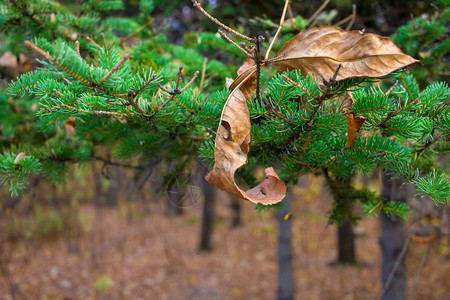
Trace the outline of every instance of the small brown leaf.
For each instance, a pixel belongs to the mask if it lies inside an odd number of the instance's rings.
[[[25,152],[21,152],[15,157],[14,164],[18,164],[26,155],[26,153]]]
[[[252,58],[247,58],[242,65],[238,71],[238,76],[231,85],[228,89],[232,91],[239,86],[244,95],[247,100],[251,100],[253,98],[256,87],[256,67]],[[253,65],[249,61],[250,59],[253,63]]]
[[[284,45],[277,54],[278,59],[272,62],[277,70],[282,71],[300,69],[303,75],[310,73],[318,79],[320,73],[327,79],[332,77],[339,64],[343,64],[336,78],[337,81],[351,78],[360,77],[380,77],[389,74],[398,69],[405,67],[410,66],[419,61],[403,53],[390,39],[373,34],[366,34],[359,31],[346,31],[330,26],[313,28],[303,31],[295,36]]]
[[[355,116],[355,114],[353,113],[348,113],[347,115],[346,113],[347,129],[347,141],[345,147],[347,148],[351,147],[354,142],[355,142],[357,135],[357,134],[360,130],[366,118],[359,116]]]
[[[245,96],[246,100],[251,100],[253,98],[256,88],[256,70],[255,61],[250,57],[248,57],[244,62],[242,66],[237,70],[238,77],[243,74],[247,72],[249,70],[255,70],[254,72],[250,71],[249,79],[248,79],[240,86],[240,90],[242,91]]]
[[[223,110],[219,127],[217,133],[215,143],[215,163],[212,171],[206,176],[206,180],[218,188],[236,196],[240,198],[248,200],[254,203],[261,203],[265,205],[274,204],[283,200],[286,194],[286,187],[271,167],[264,170],[264,174],[266,178],[261,184],[245,192],[237,186],[234,177],[236,170],[248,162],[247,157],[249,151],[250,137],[250,116],[245,97],[240,88],[250,77],[248,76],[233,90],[228,99]]]
[[[72,135],[75,134],[75,128],[76,124],[75,119],[74,117],[69,117],[64,123],[64,125],[66,132],[68,135]]]

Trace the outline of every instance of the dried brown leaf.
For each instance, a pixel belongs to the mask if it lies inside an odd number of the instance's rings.
[[[244,63],[238,71],[238,77],[234,81],[228,89],[232,91],[239,86],[244,95],[247,100],[252,100],[256,87],[256,67],[253,63],[253,67],[246,63],[247,60],[252,59],[248,57]]]
[[[360,77],[380,77],[389,74],[398,69],[405,67],[410,66],[419,61],[403,53],[390,39],[373,34],[356,31],[346,31],[330,26],[324,27],[313,27],[298,34],[286,43],[275,56],[280,58],[272,62],[277,70],[282,71],[300,69],[303,75],[310,73],[317,78],[319,78],[319,72],[327,79],[332,77],[339,64],[343,64],[336,78],[337,81],[351,78]]]
[[[357,134],[360,130],[366,118],[359,116],[357,116],[353,113],[349,113],[346,115],[347,127],[347,141],[345,147],[348,148],[352,146],[352,145],[355,141],[357,137]]]
[[[261,203],[265,205],[274,204],[283,200],[286,194],[286,187],[276,174],[272,167],[265,169],[264,174],[266,179],[259,185],[245,192],[237,186],[234,177],[236,170],[248,162],[247,156],[249,151],[250,139],[250,117],[245,96],[239,88],[251,77],[248,76],[234,89],[225,103],[215,141],[215,164],[212,171],[206,176],[206,180],[218,188],[234,195],[240,198],[248,200],[254,203]]]
[[[14,164],[18,164],[26,155],[26,153],[25,152],[21,152],[15,157]]]

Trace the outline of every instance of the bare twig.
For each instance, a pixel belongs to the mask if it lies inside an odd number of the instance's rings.
[[[252,38],[248,37],[229,27],[219,21],[215,18],[211,16],[208,12],[206,12],[199,2],[195,0],[192,0],[194,7],[195,7],[201,11],[204,15],[219,26],[228,31],[248,41],[252,41]]]
[[[316,11],[312,16],[308,19],[307,24],[311,24],[311,23],[320,13],[328,4],[330,1],[331,0],[326,0]]]
[[[102,84],[116,72],[120,69],[120,67],[124,64],[126,60],[128,60],[130,56],[129,55],[128,53],[125,53],[121,60],[112,68],[110,72],[105,75],[99,82],[100,86]]]
[[[106,43],[104,36],[104,35],[103,31],[101,34],[102,40],[104,47],[107,58],[107,61],[109,61],[109,51],[107,46]]]
[[[102,47],[98,44],[90,37],[89,36],[85,38],[87,39],[87,40],[97,48],[100,49],[102,49]]]
[[[201,79],[199,88],[200,92],[202,90],[205,79],[206,72],[207,58],[205,57],[203,61],[202,71],[201,75]]]
[[[278,29],[271,42],[266,53],[264,60],[266,60],[268,59],[272,48],[280,32],[283,27],[287,9],[289,5],[289,0],[285,0],[285,4]]]
[[[76,52],[79,58],[80,56],[81,58],[80,49],[80,44],[78,40],[75,42],[76,50]]]
[[[159,88],[170,96],[157,110],[155,113],[162,109],[178,95],[185,91],[194,81],[198,76],[199,72],[200,71],[196,71],[191,79],[186,85],[186,86],[181,89],[179,89],[179,85],[181,78],[181,74],[184,66],[180,66],[178,72],[176,84],[174,90],[170,91],[165,88],[160,84],[157,84]]]
[[[136,30],[128,36],[122,40],[122,44],[124,44],[131,38],[140,32],[148,26],[154,21],[154,18],[151,18],[151,19],[141,26]]]
[[[396,80],[392,87],[386,92],[386,95],[389,95],[394,89],[395,91],[395,87],[396,88],[398,84],[398,80]]]
[[[353,4],[352,7],[352,16],[350,21],[345,30],[350,30],[354,23],[356,18],[356,4]]]
[[[129,90],[128,97],[128,101],[130,105],[134,108],[141,114],[145,116],[146,116],[146,112],[137,104],[135,100],[136,94],[134,89],[133,88]]]
[[[219,28],[218,32],[221,36],[236,47],[243,52],[248,56],[252,56],[250,52],[249,52],[244,48],[239,45],[235,42],[229,37],[221,30]]]
[[[398,110],[394,110],[394,111],[388,113],[384,120],[377,126],[384,128],[388,127],[386,125],[386,124],[390,119],[396,116],[401,112],[408,109],[408,108],[417,103],[420,99],[419,97],[407,105],[402,108]]]

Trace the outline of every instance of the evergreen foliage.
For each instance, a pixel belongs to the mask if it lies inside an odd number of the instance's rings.
[[[234,61],[238,59],[238,52],[211,33],[191,34],[185,36],[185,47],[170,44],[164,35],[156,32],[148,39],[138,41],[134,47],[127,44],[128,37],[137,36],[147,29],[153,6],[153,1],[140,1],[141,14],[138,19],[103,18],[105,12],[122,8],[121,1],[86,1],[75,15],[65,7],[54,2],[18,1],[0,8],[5,12],[0,21],[14,29],[8,39],[13,42],[13,31],[24,30],[17,23],[31,25],[26,38],[34,37],[25,44],[39,55],[42,67],[21,76],[9,85],[8,93],[18,99],[38,99],[37,113],[42,131],[48,133],[47,139],[39,143],[23,144],[14,139],[0,161],[0,174],[3,184],[9,184],[12,193],[17,194],[26,184],[26,178],[32,172],[42,172],[50,178],[62,178],[56,173],[67,163],[101,160],[106,163],[115,160],[127,160],[140,166],[152,166],[156,160],[177,161],[179,169],[198,157],[212,165],[214,154],[214,132],[229,92],[222,87],[226,77],[230,77],[237,68],[212,59],[208,61],[202,54],[213,49],[227,50]],[[415,185],[421,196],[428,196],[436,203],[447,203],[450,189],[449,176],[446,170],[436,163],[436,158],[449,144],[450,113],[448,105],[449,89],[445,82],[432,82],[421,91],[412,72],[397,72],[394,76],[398,83],[393,89],[387,90],[372,80],[357,78],[341,81],[329,86],[309,75],[303,76],[298,70],[275,75],[270,70],[262,72],[262,102],[255,98],[248,102],[252,124],[249,164],[238,172],[239,179],[252,186],[256,180],[253,172],[258,165],[277,164],[280,168],[280,178],[292,185],[303,173],[325,174],[332,190],[337,180],[349,184],[338,193],[330,213],[332,221],[341,222],[348,214],[348,207],[358,200],[362,202],[365,214],[378,214],[381,210],[405,218],[409,210],[408,205],[388,202],[366,190],[355,190],[349,180],[356,174],[370,174],[377,167],[387,168]],[[352,112],[367,119],[351,148],[346,148],[346,117],[343,111],[343,101],[349,97],[354,101]],[[113,159],[99,156],[97,151],[105,145]],[[55,16],[36,13],[45,10],[50,4]],[[20,151],[28,155],[15,164],[14,159]],[[81,32],[92,34],[91,38],[76,34]],[[205,74],[195,80],[197,70]],[[286,39],[293,28],[286,27]],[[299,18],[298,27],[306,25]],[[3,96],[2,105],[8,100]]]

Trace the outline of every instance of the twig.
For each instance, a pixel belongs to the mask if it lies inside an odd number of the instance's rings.
[[[202,71],[201,75],[201,79],[199,88],[200,92],[202,90],[205,79],[206,70],[207,58],[205,57],[203,61]]]
[[[122,40],[122,44],[124,44],[131,38],[137,34],[151,24],[154,20],[154,18],[152,18],[144,24],[128,36]]]
[[[116,72],[120,69],[120,67],[124,64],[126,60],[128,60],[130,56],[129,55],[128,53],[125,53],[121,60],[112,68],[110,72],[105,75],[99,82],[100,86],[101,85]]]
[[[352,19],[353,15],[352,14],[350,15],[334,24],[334,25],[331,26],[336,27],[337,27],[343,24]]]
[[[304,88],[297,83],[286,75],[284,73],[281,77],[293,85],[300,89],[304,92],[309,96],[314,97],[316,100],[320,97],[313,94],[308,90]]]
[[[298,125],[296,124],[295,124],[284,117],[284,115],[282,114],[273,107],[269,102],[267,98],[266,94],[263,94],[264,101],[267,108],[268,108],[268,112],[273,114],[279,118],[284,122],[294,127]]]
[[[244,48],[239,45],[235,42],[229,37],[221,30],[219,28],[218,33],[229,42],[232,44],[247,55],[247,56],[251,56],[253,55]]]
[[[268,59],[272,48],[280,32],[283,27],[286,13],[289,4],[289,0],[285,0],[285,4],[282,15],[281,17],[279,26],[276,33],[272,39],[265,56],[264,60],[266,60]]]
[[[310,24],[320,13],[328,4],[330,1],[331,0],[326,0],[316,11],[312,16],[308,19],[307,24]]]
[[[289,17],[290,25],[293,29],[297,29],[296,25],[295,24],[295,19],[294,19],[290,3],[288,5],[288,13]]]
[[[381,295],[379,299],[383,299],[382,298],[384,294],[389,288],[392,281],[396,272],[399,267],[401,262],[406,254],[408,247],[409,243],[409,239],[407,236],[406,239],[404,243],[401,251],[397,258],[391,271],[389,274],[387,279],[382,288]]]
[[[80,44],[78,40],[75,42],[76,50],[76,52],[79,58],[80,56],[81,58],[80,49]]]
[[[356,4],[353,4],[352,7],[352,15],[351,20],[347,26],[345,30],[347,31],[350,30],[354,23],[356,18]]]
[[[199,72],[200,71],[196,71],[190,81],[181,89],[179,89],[179,85],[181,78],[181,74],[184,66],[180,66],[178,72],[176,84],[174,90],[170,91],[165,88],[160,84],[158,84],[158,87],[170,96],[157,110],[155,113],[161,110],[162,109],[179,94],[180,94],[186,90],[194,81],[198,76]]]
[[[87,40],[97,48],[100,50],[103,48],[98,44],[91,38],[89,36],[85,38],[87,39]]]
[[[402,108],[398,110],[394,110],[394,111],[388,113],[384,120],[377,126],[384,128],[388,127],[386,125],[386,124],[390,119],[396,116],[401,112],[408,109],[408,108],[417,103],[420,99],[419,97],[407,105]]]
[[[106,59],[107,63],[109,60],[109,51],[107,46],[106,43],[104,36],[104,35],[103,31],[101,34],[102,40],[104,47],[106,55],[107,56]]]
[[[396,80],[392,87],[386,92],[386,95],[389,95],[394,89],[395,91],[395,87],[396,88],[398,84],[398,80]]]
[[[145,111],[136,103],[134,99],[135,99],[136,95],[135,90],[132,88],[131,88],[128,94],[128,101],[130,105],[134,108],[140,113],[145,116],[147,115]]]
[[[192,0],[193,5],[203,13],[208,18],[219,26],[228,31],[248,41],[252,41],[252,38],[248,37],[229,27],[219,21],[215,18],[211,16],[208,12],[206,12],[198,1],[194,0]]]

